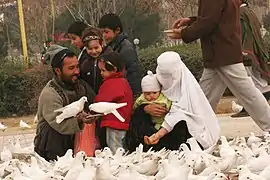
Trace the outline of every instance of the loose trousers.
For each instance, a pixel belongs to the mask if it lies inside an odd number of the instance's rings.
[[[244,66],[241,62],[237,64],[231,65],[220,67],[221,68],[211,69],[205,68],[200,81],[200,85],[205,94],[209,101],[213,109],[215,110],[218,103],[227,87],[228,87],[233,94],[234,95],[260,128],[264,131],[270,131],[270,107],[266,100],[260,91],[256,88],[254,83],[248,75]]]

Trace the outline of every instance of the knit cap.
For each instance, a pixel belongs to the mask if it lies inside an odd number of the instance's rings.
[[[59,45],[54,44],[50,46],[47,50],[44,56],[45,65],[46,64],[53,66],[56,64],[61,63],[59,62],[63,60],[63,59],[60,58],[66,53],[71,51],[69,50],[65,47],[63,47]]]
[[[146,76],[142,78],[141,84],[142,92],[157,92],[161,91],[161,86],[158,81],[155,73],[154,75],[152,71],[148,71]]]

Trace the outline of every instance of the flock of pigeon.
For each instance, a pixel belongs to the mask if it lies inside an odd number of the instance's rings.
[[[119,148],[114,155],[109,148],[95,151],[95,157],[86,157],[85,152],[78,152],[74,158],[72,150],[68,150],[63,157],[58,157],[57,161],[48,162],[34,152],[33,146],[21,148],[19,138],[14,144],[11,140],[8,146],[3,148],[1,153],[0,174],[0,179],[9,180],[70,180],[164,180],[229,180],[228,173],[234,173],[239,175],[239,180],[270,180],[270,157],[269,153],[270,133],[265,133],[263,138],[257,137],[251,132],[247,140],[242,137],[238,137],[228,142],[226,137],[222,136],[217,144],[206,150],[201,150],[196,140],[192,137],[186,142],[190,145],[190,149],[186,144],[182,144],[178,151],[171,151],[164,149],[157,151],[149,150],[143,153],[143,145],[139,145],[135,152],[130,153],[126,153],[123,148]],[[16,159],[12,156],[15,153],[19,153],[32,155],[29,162]]]
[[[202,151],[195,138],[191,138],[186,142],[190,145],[190,149],[186,144],[182,144],[177,151],[172,151],[164,149],[157,151],[150,149],[147,152],[143,152],[143,145],[139,145],[135,152],[129,153],[122,148],[119,148],[114,155],[108,147],[101,150],[95,150],[95,157],[87,157],[84,151],[79,152],[73,157],[73,150],[68,150],[63,157],[59,157],[54,161],[48,162],[44,159],[34,152],[34,146],[26,147],[21,147],[19,138],[14,142],[10,139],[8,146],[4,146],[0,158],[0,179],[9,180],[109,180],[188,180],[229,180],[228,174],[238,174],[240,180],[270,180],[270,133],[265,133],[263,139],[257,137],[252,132],[247,140],[243,137],[238,137],[228,142],[225,136],[221,136],[220,142],[206,150]],[[61,113],[56,118],[57,123],[61,123],[69,117],[73,117],[83,110],[87,97],[82,97],[81,99],[55,111]],[[117,109],[127,105],[126,103],[118,104],[114,103],[101,102],[89,105],[89,110],[96,112],[98,116],[113,113],[121,122],[125,121],[117,111]],[[22,129],[31,128],[29,125],[20,120],[20,126]],[[239,111],[242,107],[238,107],[236,103],[232,103],[232,106],[235,111]],[[18,158],[14,154],[30,157],[30,160]],[[4,131],[7,127],[0,123],[0,130]]]
[[[22,120],[20,120],[19,125],[21,129],[31,129],[31,126],[30,126],[25,122]],[[5,131],[8,127],[2,123],[0,121],[0,131]]]

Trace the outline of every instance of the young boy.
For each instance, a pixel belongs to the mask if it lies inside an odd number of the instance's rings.
[[[106,14],[100,19],[98,27],[102,29],[104,38],[106,42],[107,46],[109,46],[123,58],[125,62],[126,72],[126,77],[132,89],[134,95],[137,95],[141,93],[140,82],[141,84],[141,76],[139,72],[138,62],[138,58],[136,50],[133,44],[127,39],[129,37],[124,33],[123,32],[123,27],[120,19],[117,15],[113,14]]]
[[[144,104],[148,104],[153,103],[160,104],[167,108],[169,110],[172,104],[172,102],[161,93],[161,86],[158,81],[155,74],[154,74],[150,71],[148,71],[147,75],[143,78],[141,84],[142,92],[143,92],[139,98],[136,101],[133,109],[135,109],[141,105]],[[159,130],[161,126],[164,121],[164,116],[162,117],[156,117],[152,116],[151,118],[153,123],[156,130]]]
[[[78,58],[80,65],[87,59],[89,58],[89,56],[83,42],[81,37],[83,32],[88,26],[88,25],[83,22],[79,21],[75,21],[69,26],[68,31],[68,35],[71,40],[71,44],[81,50],[80,54],[79,54]]]

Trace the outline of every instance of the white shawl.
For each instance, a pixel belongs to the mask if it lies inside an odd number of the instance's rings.
[[[166,115],[165,120],[162,126],[170,132],[179,121],[184,120],[187,122],[188,129],[190,133],[204,148],[208,148],[218,141],[220,134],[220,129],[219,125],[218,120],[208,101],[198,83],[192,74],[182,61],[178,53],[174,52],[165,52],[158,57],[157,62],[158,66],[156,71],[158,79],[162,86],[162,91],[166,97],[172,101],[172,106],[170,112]]]

